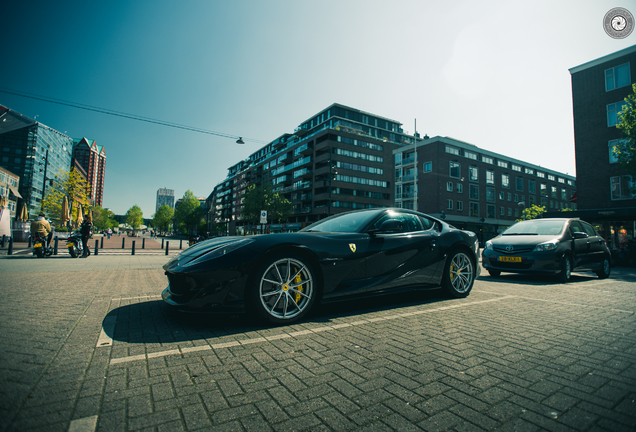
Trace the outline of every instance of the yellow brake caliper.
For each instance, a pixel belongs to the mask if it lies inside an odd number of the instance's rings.
[[[450,276],[451,282],[453,282],[455,277],[455,266],[453,262],[451,265],[450,272]]]
[[[303,291],[303,286],[305,285],[301,285],[296,288],[298,292],[297,293],[296,292],[294,297],[297,304],[299,303],[301,299],[301,294],[299,293]],[[297,284],[302,282],[302,279],[299,273],[295,278],[294,281]],[[298,270],[294,268],[294,272],[296,272]]]

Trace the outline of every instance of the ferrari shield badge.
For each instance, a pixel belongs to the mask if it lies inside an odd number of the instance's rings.
[[[356,251],[356,245],[354,243],[350,243],[352,244],[349,244],[349,246],[351,250],[351,251],[355,253]]]

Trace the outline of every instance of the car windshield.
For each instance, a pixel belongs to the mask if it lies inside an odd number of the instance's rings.
[[[302,232],[338,232],[342,233],[349,232],[357,232],[370,223],[378,214],[378,212],[373,210],[365,211],[345,213],[332,216],[317,222],[299,231]]]
[[[505,236],[518,235],[551,235],[556,236],[562,233],[566,222],[565,221],[533,220],[528,221],[522,221],[512,226],[501,234]]]

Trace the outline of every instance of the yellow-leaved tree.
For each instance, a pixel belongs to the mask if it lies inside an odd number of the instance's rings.
[[[41,204],[42,209],[45,213],[47,218],[52,220],[58,229],[63,226],[61,222],[62,214],[62,207],[66,195],[68,202],[69,215],[72,222],[77,221],[77,213],[81,203],[84,213],[88,210],[91,202],[89,195],[89,185],[80,173],[73,169],[69,171],[60,169],[52,181],[52,185],[47,185],[45,196]]]

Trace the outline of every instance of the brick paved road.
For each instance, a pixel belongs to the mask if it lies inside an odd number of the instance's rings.
[[[636,271],[615,268],[611,279],[602,281],[587,275],[575,275],[572,283],[560,286],[549,279],[506,276],[496,279],[482,275],[468,299],[447,300],[435,293],[417,293],[322,307],[302,323],[288,327],[266,328],[246,322],[243,316],[220,317],[179,315],[166,308],[158,296],[167,283],[160,266],[169,258],[161,255],[92,256],[85,260],[56,258],[40,260],[25,255],[0,258],[0,430],[21,431],[203,430],[272,431],[302,430],[323,431],[553,430],[636,431]]]

